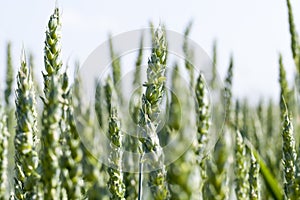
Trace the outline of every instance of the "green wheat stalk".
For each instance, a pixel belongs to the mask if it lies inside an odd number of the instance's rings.
[[[242,127],[241,132],[243,136],[244,137],[250,138],[248,137],[250,137],[249,133],[252,132],[251,117],[249,115],[250,108],[248,103],[247,99],[245,99],[243,100],[242,111]]]
[[[227,73],[224,84],[224,90],[225,108],[225,118],[227,123],[229,123],[231,119],[231,113],[232,95],[232,88],[233,70],[233,58],[231,55],[229,67],[228,68]]]
[[[82,167],[81,162],[83,155],[82,151],[80,147],[80,139],[78,135],[74,135],[74,133],[67,129],[65,130],[71,132],[66,133],[66,143],[67,147],[64,152],[62,156],[62,171],[64,178],[64,182],[63,180],[62,186],[66,191],[68,199],[78,199],[82,198],[83,182],[83,171]],[[72,119],[71,109],[70,107],[67,111],[68,116],[68,120],[71,121]]]
[[[10,106],[10,98],[13,90],[14,74],[14,70],[12,62],[11,49],[11,44],[9,41],[7,44],[6,56],[7,54],[6,69],[6,87],[4,92],[5,94],[5,101],[6,105]]]
[[[203,182],[206,180],[206,171],[205,166],[206,168],[205,162],[206,162],[204,158],[204,149],[208,142],[208,133],[210,124],[209,111],[209,103],[207,97],[207,91],[205,87],[205,80],[203,74],[200,74],[197,80],[195,90],[196,97],[197,103],[196,111],[197,115],[197,145],[195,153],[196,153],[197,159],[197,163],[200,167],[201,171],[201,183],[200,190],[201,192],[204,184]]]
[[[7,117],[4,113],[3,109],[0,106],[0,199],[2,200],[6,199],[7,191],[7,185],[8,177],[7,173],[8,157],[7,159],[8,151],[8,142],[10,134],[9,133],[7,129]]]
[[[62,61],[60,59],[60,53],[61,49],[60,44],[60,33],[61,25],[59,9],[55,8],[54,12],[50,17],[46,34],[44,54],[44,61],[46,74],[43,74],[44,78],[44,91],[45,97],[42,99],[44,103],[44,108],[42,116],[42,133],[41,140],[42,144],[41,153],[41,160],[43,176],[41,177],[44,188],[44,199],[55,199],[59,198],[60,190],[60,174],[61,172],[60,167],[61,147],[60,143],[61,135],[60,123],[62,115],[62,108],[63,110],[62,101],[63,101],[62,96],[63,95],[61,77],[59,71],[62,65]]]
[[[59,70],[60,70],[62,66],[62,62],[60,57],[61,49],[60,38],[61,40],[61,22],[59,10],[58,8],[55,8],[54,12],[50,17],[50,18],[46,32],[46,35],[44,51],[44,62],[46,73],[47,74],[43,74],[44,80],[44,92],[45,94],[49,92],[51,81],[51,77],[59,74]]]
[[[112,102],[113,89],[114,90],[112,81],[109,76],[106,82],[105,89],[106,98],[109,114],[109,124],[108,133],[110,140],[110,150],[109,161],[110,165],[108,168],[109,179],[108,183],[108,187],[110,191],[111,195],[111,200],[124,199],[125,193],[125,186],[123,182],[122,163],[122,134],[120,128],[120,123],[115,105],[114,106],[115,102]]]
[[[152,21],[150,21],[149,24],[151,37],[152,47],[154,46],[155,38],[155,29],[154,25]]]
[[[59,82],[61,80],[53,77],[48,85],[51,90],[44,100],[43,98],[44,105],[44,109],[42,119],[42,136],[41,138],[42,144],[41,161],[43,174],[42,179],[45,189],[44,199],[49,199],[58,198],[59,188],[60,180],[59,182],[60,172],[61,172],[59,163],[61,154],[60,142],[60,138],[61,130],[60,132],[61,109],[61,104],[60,100],[61,90]],[[51,165],[48,164],[51,163]]]
[[[75,63],[74,82],[72,86],[72,102],[74,110],[77,113],[82,113],[84,108],[81,97],[82,92],[81,90],[82,88],[80,87],[82,83],[82,80],[79,73],[80,64],[79,61],[76,61]]]
[[[266,130],[265,130],[268,136],[271,136],[274,131],[273,120],[274,122],[274,112],[273,110],[274,104],[271,98],[270,101],[269,101],[267,109]]]
[[[123,175],[121,171],[122,155],[122,135],[120,130],[120,126],[116,109],[113,106],[113,108],[110,115],[109,124],[109,135],[111,142],[111,151],[109,159],[111,165],[108,169],[108,172],[110,176],[108,184],[108,187],[112,195],[110,200],[122,199],[120,200],[125,200],[124,195],[125,197],[125,186],[123,182]]]
[[[102,92],[103,86],[102,88],[101,82],[96,81],[98,82],[96,84],[95,101],[95,110],[97,117],[97,118],[100,128],[103,128],[103,115],[102,98]]]
[[[167,46],[166,41],[165,34],[159,26],[155,33],[155,38],[153,42],[153,46],[151,56],[148,62],[147,75],[147,81],[144,85],[146,88],[146,90],[142,97],[142,106],[140,112],[140,116],[139,127],[141,128],[143,137],[139,139],[142,144],[141,150],[142,154],[147,153],[153,153],[153,160],[150,161],[156,166],[158,165],[161,168],[154,171],[149,172],[149,185],[155,200],[169,199],[169,193],[168,186],[166,180],[166,171],[165,167],[163,163],[159,163],[161,158],[164,156],[161,153],[161,149],[156,131],[158,124],[158,116],[160,112],[159,106],[163,97],[164,93],[164,89],[166,64],[166,56]]]
[[[249,172],[249,185],[250,187],[249,192],[249,196],[250,200],[258,200],[259,198],[259,184],[258,186],[259,178],[259,170],[260,168],[258,163],[255,157],[251,151],[250,169]]]
[[[241,115],[240,111],[241,109],[240,102],[237,98],[235,105],[235,120],[234,127],[235,125],[235,130],[239,130],[241,128],[240,123],[241,125],[240,121],[241,123]]]
[[[114,89],[112,81],[110,76],[109,76],[106,81],[106,84],[104,88],[105,92],[106,101],[107,109],[108,113],[110,114],[112,110],[112,105],[113,91]]]
[[[266,162],[264,161],[262,157],[259,153],[253,146],[250,142],[249,140],[245,139],[245,142],[248,148],[252,150],[251,151],[253,154],[259,165],[261,174],[263,179],[264,179],[265,185],[267,187],[268,191],[268,193],[270,193],[274,199],[278,200],[282,200],[283,198],[283,190],[279,182],[274,176],[271,169],[267,166]],[[263,195],[262,191],[263,192],[266,192],[266,190],[262,190],[261,195]]]
[[[247,168],[248,168],[247,164],[246,149],[243,137],[239,131],[236,131],[236,140],[235,153],[236,163],[235,167],[236,183],[236,189],[235,187],[236,195],[238,200],[246,200],[248,196],[248,186],[247,182],[248,178]]]
[[[285,197],[288,199],[296,199],[297,195],[299,195],[299,185],[297,185],[296,178],[296,166],[297,154],[295,149],[295,145],[294,132],[293,125],[290,119],[289,114],[287,108],[286,109],[284,113],[284,119],[282,129],[282,139],[283,143],[282,150],[283,154],[284,176],[284,187]]]
[[[299,89],[300,83],[300,45],[298,33],[297,33],[294,21],[293,13],[292,8],[290,1],[291,0],[287,0],[288,16],[289,24],[289,28],[291,40],[291,48],[292,54],[296,69],[298,72],[295,78],[296,85]],[[298,88],[298,92],[300,92],[299,90]]]
[[[110,34],[109,38],[109,42],[110,54],[112,62],[112,75],[114,85],[116,89],[118,95],[120,99],[120,102],[122,102],[122,98],[121,83],[121,70],[120,57],[115,53],[113,45],[112,37]]]
[[[64,126],[61,125],[62,130],[63,134],[62,133],[63,139],[63,153],[61,159],[61,167],[63,179],[62,183],[62,187],[66,190],[67,198],[70,199],[78,199],[82,198],[83,181],[82,178],[83,171],[81,163],[83,155],[82,151],[80,147],[81,142],[79,136],[76,131],[72,130],[71,124],[72,124],[74,119],[73,114],[73,109],[71,101],[69,84],[68,77],[65,71],[62,76],[63,106],[63,117],[62,115]]]
[[[284,114],[286,106],[289,107],[289,106],[285,104],[285,102],[289,102],[289,92],[288,83],[286,79],[286,72],[282,61],[282,57],[280,53],[279,58],[279,74],[280,92],[280,106],[281,116],[281,120],[284,120]]]
[[[143,58],[144,43],[144,39],[143,34],[140,39],[140,45],[137,58],[136,60],[135,67],[134,79],[133,82],[134,86],[138,86],[137,87],[141,85],[141,70]]]
[[[213,45],[213,49],[212,64],[212,78],[210,82],[210,85],[212,89],[215,89],[217,86],[217,41],[214,41]]]
[[[24,50],[23,49],[21,59],[21,66],[18,72],[17,79],[16,102],[16,109],[15,116],[16,114],[17,123],[16,132],[14,141],[15,151],[15,171],[16,175],[15,180],[15,197],[18,199],[38,199],[38,190],[37,185],[39,177],[37,170],[39,159],[38,160],[37,143],[36,135],[37,133],[37,117],[36,108],[35,89],[29,68],[27,67]]]
[[[191,87],[194,87],[194,69],[192,64],[194,53],[192,49],[191,50],[189,46],[189,42],[188,38],[192,27],[193,22],[191,21],[186,28],[184,32],[183,53],[184,51],[185,61],[185,66],[189,73],[190,79],[190,83]]]
[[[292,54],[295,64],[296,67],[298,71],[299,74],[300,72],[300,51],[299,40],[295,25],[294,20],[292,8],[290,1],[291,0],[287,0],[288,14],[289,23],[289,27],[291,39],[291,46]]]
[[[205,184],[204,196],[205,198],[203,199],[218,199],[223,200],[228,199],[229,193],[229,174],[230,174],[227,169],[229,163],[228,162],[229,153],[228,151],[229,149],[224,137],[222,137],[217,143],[214,151],[213,158],[208,160],[207,163],[206,173],[208,178]]]

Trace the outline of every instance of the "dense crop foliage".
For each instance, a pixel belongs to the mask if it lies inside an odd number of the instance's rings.
[[[122,86],[122,64],[112,37],[108,38],[111,61],[111,73],[102,82],[95,80],[95,116],[90,115],[92,109],[82,104],[81,77],[76,72],[72,86],[61,57],[61,11],[56,7],[47,25],[44,47],[44,70],[41,75],[43,79],[43,85],[39,84],[34,77],[34,60],[31,54],[28,60],[23,49],[17,69],[12,65],[11,42],[7,44],[7,60],[6,73],[4,97],[1,101],[0,110],[0,199],[121,199],[153,199],[157,200],[174,199],[236,199],[240,200],[275,199],[300,199],[300,143],[299,104],[298,100],[300,84],[300,45],[294,22],[290,1],[287,0],[291,40],[291,49],[297,74],[294,83],[287,83],[284,59],[280,54],[278,63],[279,75],[278,87],[280,87],[279,102],[262,101],[256,106],[250,106],[246,100],[235,99],[232,92],[235,65],[233,55],[230,59],[224,85],[219,85],[217,79],[217,43],[214,41],[211,68],[212,77],[209,82],[203,73],[197,72],[192,64],[197,55],[187,41],[193,23],[189,23],[184,33],[182,48],[185,59],[183,64],[176,63],[169,72],[167,33],[164,26],[156,28],[151,24],[152,47],[149,56],[143,51],[144,37],[140,37],[140,47],[137,52],[132,85],[137,90],[132,94],[135,101],[129,102],[129,113],[136,126],[130,128],[134,133],[127,135],[124,130],[129,126],[128,117],[124,117],[123,107],[127,102]],[[108,151],[106,164],[97,159],[86,147],[80,136],[91,139],[100,137],[94,127],[96,123],[108,139],[107,147],[103,147]],[[180,139],[176,146],[186,145],[186,132],[194,132],[195,140],[179,158],[168,165],[164,162],[169,155],[164,153],[163,148],[178,135]],[[213,120],[219,120],[222,127],[221,134],[212,134],[216,129],[211,118],[213,107],[217,110]],[[182,86],[183,78],[179,75],[183,70],[187,74],[191,95]],[[209,88],[219,91],[221,95],[216,103],[210,100]],[[134,164],[134,157],[125,157],[128,150],[139,155],[138,162]],[[136,174],[125,168],[125,163],[131,163],[132,168],[137,169]],[[207,151],[207,147],[213,138],[216,142],[212,151]],[[163,114],[169,115],[163,128],[160,123]],[[176,92],[168,92],[166,88],[167,82],[171,82],[171,90]],[[147,67],[141,66],[146,55],[148,59]],[[193,113],[186,113],[182,110],[192,108]],[[141,75],[145,69],[146,81]],[[42,108],[38,107],[37,102],[42,102]],[[12,89],[15,80],[17,90]],[[143,169],[152,169],[145,173]],[[81,115],[74,115],[75,111]]]

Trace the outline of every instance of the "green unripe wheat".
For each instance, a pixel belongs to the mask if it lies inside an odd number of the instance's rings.
[[[38,165],[37,140],[36,136],[37,132],[37,116],[36,109],[35,88],[32,79],[30,71],[26,63],[25,53],[23,50],[21,58],[21,66],[18,72],[17,80],[16,101],[16,116],[17,122],[16,133],[14,141],[15,151],[15,171],[16,175],[15,180],[15,197],[18,199],[38,199],[38,190],[37,186],[39,177],[37,170]]]

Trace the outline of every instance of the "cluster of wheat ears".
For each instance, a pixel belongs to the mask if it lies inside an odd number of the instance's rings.
[[[157,200],[174,199],[300,199],[300,141],[294,138],[300,138],[299,107],[298,101],[300,84],[300,45],[294,24],[291,3],[287,0],[292,54],[297,71],[293,85],[288,84],[282,56],[279,56],[279,68],[280,102],[262,101],[256,106],[250,106],[246,100],[241,101],[232,96],[234,62],[231,57],[223,87],[217,84],[217,47],[215,42],[213,50],[212,77],[210,82],[206,81],[204,73],[196,74],[190,61],[196,56],[187,41],[192,24],[187,26],[184,36],[183,51],[187,60],[182,69],[177,63],[172,69],[171,76],[166,76],[168,45],[164,26],[152,30],[152,51],[148,56],[147,79],[143,84],[141,76],[143,55],[143,37],[141,41],[135,67],[134,79],[132,85],[139,88],[135,94],[139,100],[130,105],[131,117],[137,125],[139,134],[135,137],[124,134],[121,127],[126,125],[126,119],[120,118],[121,108],[118,104],[122,101],[122,90],[118,83],[122,81],[120,58],[113,48],[113,40],[110,38],[110,50],[112,62],[112,72],[103,83],[96,82],[95,109],[98,125],[108,138],[109,165],[105,165],[94,157],[81,141],[80,134],[92,138],[96,135],[92,128],[94,122],[91,118],[89,108],[85,108],[81,103],[80,76],[75,76],[74,83],[70,84],[68,75],[61,59],[61,21],[59,7],[55,9],[48,22],[46,33],[44,51],[43,90],[35,78],[33,55],[26,59],[25,50],[22,51],[16,78],[17,86],[13,94],[13,88],[15,77],[11,53],[11,43],[7,44],[7,69],[3,104],[0,109],[0,199],[153,199]],[[163,153],[162,148],[179,133],[180,141],[184,143],[186,131],[194,131],[197,137],[188,150],[179,158],[167,166],[163,161],[169,155]],[[205,151],[213,132],[211,114],[212,103],[209,99],[208,88],[219,90],[222,95],[215,109],[220,110],[214,118],[224,121],[224,126],[216,143],[211,151]],[[124,170],[124,150],[140,153],[139,169],[136,173]],[[187,95],[181,85],[182,79],[179,75],[179,70],[186,70],[189,77],[192,96]],[[166,107],[169,117],[164,127],[158,130],[161,115]],[[178,94],[167,94],[165,86],[167,77],[171,78],[171,85],[174,91],[182,91]],[[81,115],[81,133],[78,132],[74,113],[76,109]],[[194,113],[190,116],[183,116],[181,110],[192,106]],[[158,166],[144,174],[141,168],[146,165]],[[43,103],[40,111],[37,106],[38,101]],[[190,117],[194,117],[195,124],[189,123]],[[152,156],[143,159],[144,154]],[[168,101],[162,101],[168,95]],[[13,105],[11,96],[15,97]]]

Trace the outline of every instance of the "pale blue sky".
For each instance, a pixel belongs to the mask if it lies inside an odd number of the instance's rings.
[[[135,29],[148,27],[149,19],[158,25],[159,21],[166,23],[168,29],[182,33],[189,20],[194,19],[194,24],[191,34],[191,39],[197,42],[210,56],[212,51],[212,44],[214,39],[218,40],[219,68],[220,74],[223,78],[227,68],[230,54],[233,53],[235,62],[234,94],[240,97],[249,97],[251,101],[257,101],[260,96],[278,98],[278,53],[281,52],[288,72],[288,77],[291,81],[295,69],[293,65],[290,48],[290,41],[286,0],[211,0],[207,1],[201,0],[187,0],[183,1],[157,0],[148,1],[134,0],[121,1],[113,0],[108,1],[90,0],[83,1],[75,0],[59,0],[59,5],[62,10],[63,27],[62,32],[63,56],[64,62],[69,58],[74,59],[78,58],[82,61],[100,44],[106,40],[109,32],[117,34]],[[8,1],[0,0],[0,77],[3,81],[3,74],[5,66],[5,47],[8,40],[13,41],[13,50],[14,66],[18,66],[22,43],[24,43],[26,49],[32,51],[35,55],[39,71],[43,70],[43,50],[44,34],[48,19],[54,8],[55,1],[46,0],[42,1],[38,0],[12,0]],[[298,32],[300,32],[300,1],[291,0],[293,7],[295,20]],[[3,83],[0,87],[3,89]]]

